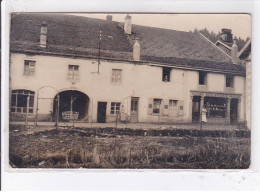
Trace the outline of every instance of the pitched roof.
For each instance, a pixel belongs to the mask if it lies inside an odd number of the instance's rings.
[[[216,45],[220,44],[227,48],[227,49],[231,50],[232,45],[229,44],[229,45],[220,40],[217,40],[216,44],[215,42]]]
[[[165,64],[169,66],[177,66],[183,68],[192,68],[210,71],[226,72],[238,74],[245,74],[244,68],[239,65],[232,64],[230,58],[218,49],[216,46],[199,34],[195,33],[171,30],[159,28],[136,25],[132,25],[132,33],[130,36],[125,34],[123,30],[123,23],[70,15],[64,14],[49,14],[24,13],[20,14],[13,14],[11,22],[11,52],[29,52],[45,54],[65,55],[89,57],[97,57],[98,53],[99,31],[102,30],[101,53],[101,57],[108,59],[133,61],[132,53],[134,41],[137,38],[141,46],[141,62]],[[43,48],[39,47],[40,35],[40,29],[43,22],[47,23],[48,30],[47,35],[47,47]]]
[[[242,59],[246,59],[250,54],[251,52],[251,39],[249,39],[245,44],[241,50],[239,51],[238,55],[239,59],[244,60]]]

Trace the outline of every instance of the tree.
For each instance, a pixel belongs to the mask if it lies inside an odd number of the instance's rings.
[[[209,32],[207,28],[205,28],[200,30],[199,31],[196,27],[193,32],[196,33],[200,33],[202,34],[210,40],[211,42],[216,43],[219,38],[221,33],[220,30],[218,33],[212,32],[214,31]],[[238,50],[242,49],[245,44],[249,39],[248,36],[246,40],[242,39],[241,37],[237,38],[236,36],[233,37],[237,39],[237,42]]]

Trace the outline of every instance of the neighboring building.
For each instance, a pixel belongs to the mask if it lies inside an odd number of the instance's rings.
[[[246,114],[247,128],[250,129],[251,129],[251,39],[249,39],[245,44],[243,48],[239,51],[238,56],[239,60],[244,61],[244,65],[246,69],[246,88],[245,86],[246,93],[245,91],[246,97]]]
[[[245,96],[245,103],[247,128],[251,130],[251,39],[249,39],[237,54],[237,55],[233,57],[239,59],[238,63],[242,65],[245,68],[246,72],[246,77]],[[233,34],[232,34],[230,29],[222,29],[222,32],[219,39],[215,44],[223,51],[231,57],[232,57],[233,41]]]
[[[228,55],[231,56],[231,52],[233,43],[233,34],[231,33],[232,31],[231,29],[227,29],[223,28],[221,31],[221,33],[219,39],[215,44]]]
[[[245,94],[246,72],[237,59],[226,54],[202,35],[197,33],[186,32],[136,25],[131,24],[131,16],[126,16],[124,23],[112,21],[111,15],[104,20],[61,14],[14,14],[11,21],[10,70],[10,115],[12,120],[22,118],[26,112],[27,102],[29,106],[28,112],[32,120],[37,115],[38,120],[50,120],[57,112],[57,98],[59,93],[59,112],[61,117],[66,115],[66,111],[76,111],[79,115],[79,120],[86,122],[114,122],[119,113],[124,113],[126,119],[132,122],[154,122],[187,123],[199,120],[201,108],[204,104],[208,111],[208,122],[215,123],[235,123],[245,121]],[[237,48],[233,44],[232,56],[237,56]]]

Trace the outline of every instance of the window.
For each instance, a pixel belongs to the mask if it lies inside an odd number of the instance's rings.
[[[207,116],[210,117],[226,118],[227,108],[227,99],[223,98],[215,97],[206,97],[204,103],[206,107],[207,112]]]
[[[170,82],[170,76],[171,68],[163,68],[162,79],[162,81],[166,82]]]
[[[112,69],[112,82],[117,83],[121,82],[121,80],[122,70],[120,69]]]
[[[206,72],[201,72],[200,70],[199,75],[199,85],[206,85],[206,74],[207,76]]]
[[[177,102],[179,101],[175,100],[169,100],[169,106],[170,108],[174,108],[177,107]]]
[[[27,98],[29,95],[29,106],[28,113],[33,113],[34,99],[34,94],[36,94],[32,91],[26,90],[14,90],[12,91],[11,102],[11,112],[14,113],[26,113],[27,105]]]
[[[120,104],[122,103],[116,102],[111,102],[111,112],[109,113],[114,114],[119,114],[120,110]]]
[[[138,102],[139,98],[135,97],[132,97],[131,100],[131,112],[134,113],[134,112],[137,113],[138,111]]]
[[[160,113],[161,101],[163,100],[159,99],[154,99],[153,102],[153,113],[157,114]]]
[[[35,64],[36,62],[35,61],[25,60],[24,63],[24,75],[29,76],[31,76],[35,74]]]
[[[73,80],[78,80],[79,72],[79,66],[77,65],[69,65],[68,70],[68,79]]]
[[[177,106],[178,100],[169,100],[169,115],[172,116],[177,116],[177,112],[178,114],[177,110]]]
[[[226,75],[226,87],[231,87],[232,89],[233,85],[233,76],[231,75]]]

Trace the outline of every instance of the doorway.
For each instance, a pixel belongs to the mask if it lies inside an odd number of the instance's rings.
[[[192,122],[199,122],[200,118],[200,96],[193,96],[192,107]]]
[[[100,123],[105,123],[106,121],[106,114],[107,102],[98,102],[98,109],[97,122]]]
[[[72,112],[77,114],[78,116],[78,118],[74,120],[84,120],[88,117],[89,97],[85,94],[79,91],[75,90],[67,90],[59,93],[60,100],[59,103],[59,116],[60,120],[64,121],[71,120],[69,119],[65,119],[62,115],[67,112]],[[56,114],[57,100],[57,94],[54,99],[53,106],[53,117],[54,119]]]
[[[235,124],[237,123],[238,109],[238,99],[231,99],[230,106],[230,124]]]
[[[138,122],[138,110],[139,98],[137,97],[132,97],[131,100],[131,121],[134,122]]]

